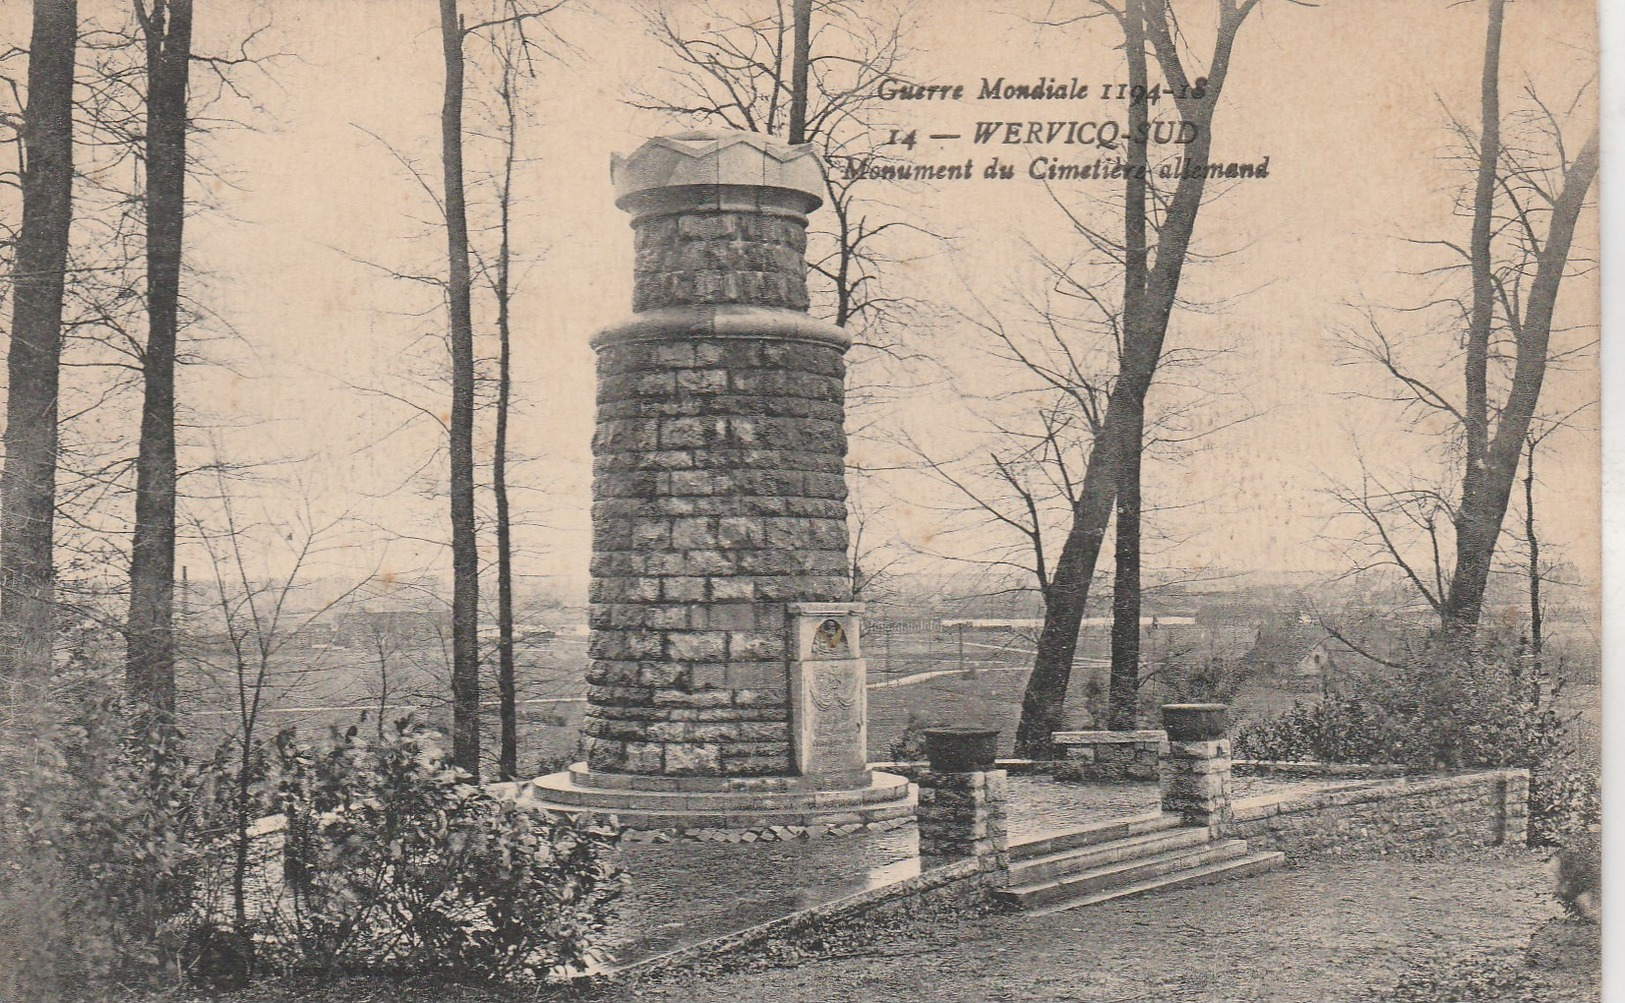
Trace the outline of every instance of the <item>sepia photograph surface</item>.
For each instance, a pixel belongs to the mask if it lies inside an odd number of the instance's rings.
[[[1585,0],[15,0],[0,6],[0,343],[6,356],[0,510],[0,1001],[585,1000],[1572,1001],[1601,999],[1603,552],[1600,9]]]

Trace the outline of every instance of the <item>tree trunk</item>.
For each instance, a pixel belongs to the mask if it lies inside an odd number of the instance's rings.
[[[1475,475],[1471,468],[1464,477],[1463,494],[1456,518],[1456,565],[1441,615],[1446,631],[1468,636],[1477,629],[1496,545],[1499,539],[1521,455],[1546,372],[1551,327],[1559,288],[1565,271],[1577,221],[1599,167],[1599,137],[1594,131],[1572,162],[1551,212],[1548,234],[1536,261],[1536,275],[1529,288],[1523,319],[1516,324],[1516,358],[1511,386],[1486,452],[1481,474]]]
[[[1496,547],[1500,537],[1521,454],[1545,376],[1553,314],[1578,219],[1599,167],[1598,135],[1594,132],[1573,160],[1550,213],[1547,237],[1535,259],[1536,273],[1524,300],[1523,317],[1508,317],[1517,348],[1512,383],[1491,438],[1487,397],[1487,364],[1495,304],[1489,238],[1494,225],[1494,198],[1500,149],[1498,79],[1504,0],[1491,0],[1481,89],[1482,117],[1479,164],[1469,256],[1473,275],[1473,299],[1469,320],[1465,369],[1467,458],[1460,501],[1454,517],[1456,556],[1454,571],[1439,614],[1446,634],[1469,638],[1477,629]]]
[[[54,576],[53,551],[58,429],[58,390],[66,264],[72,207],[73,155],[72,125],[74,68],[78,26],[76,0],[34,0],[23,129],[22,224],[15,250],[13,312],[8,368],[4,469],[0,476],[0,637],[0,672],[11,691],[0,698],[30,703],[42,693],[51,673]]]
[[[1116,499],[1115,559],[1107,729],[1132,730],[1135,726],[1139,685],[1141,598],[1141,451],[1127,444],[1118,460],[1118,487]],[[1143,429],[1143,401],[1138,414],[1130,414],[1124,423],[1134,429]],[[1132,429],[1124,429],[1126,438]]]
[[[136,0],[147,56],[146,135],[146,290],[149,330],[143,357],[144,398],[137,461],[137,482],[130,579],[126,680],[130,696],[153,723],[172,721],[175,709],[174,620],[177,468],[175,416],[175,374],[179,317],[179,289],[185,210],[187,95],[192,33],[192,0],[155,0],[150,11]]]
[[[500,238],[496,274],[496,299],[499,342],[497,410],[493,456],[493,490],[496,515],[498,594],[498,657],[500,733],[499,780],[516,780],[518,770],[511,523],[507,481],[507,445],[511,392],[511,361],[510,286],[512,185],[517,125],[510,67],[505,67],[501,93],[506,119],[504,170],[499,196]]]
[[[1132,730],[1135,725],[1139,683],[1141,596],[1141,471],[1145,400],[1135,400],[1124,433],[1125,447],[1118,457],[1114,583],[1107,727],[1113,730]],[[1125,186],[1123,326],[1143,309],[1148,254],[1147,239],[1147,181],[1143,173],[1148,168],[1148,152],[1145,140],[1149,118],[1148,103],[1138,100],[1129,106],[1128,176]],[[1126,0],[1123,20],[1129,89],[1144,94],[1148,88],[1148,71],[1141,0]]]
[[[475,520],[473,442],[474,378],[470,267],[463,166],[462,113],[464,84],[463,31],[457,0],[440,0],[441,27],[445,70],[445,84],[441,126],[448,264],[449,345],[451,361],[451,410],[449,420],[450,505],[453,578],[452,631],[453,762],[477,780],[480,771],[478,620],[478,561]]]
[[[1125,313],[1119,371],[1108,402],[1107,413],[1089,459],[1070,527],[1046,595],[1045,619],[1024,697],[1016,741],[1016,754],[1036,759],[1050,756],[1050,735],[1062,722],[1065,698],[1090,585],[1116,494],[1119,458],[1125,450],[1138,448],[1136,418],[1143,418],[1143,401],[1156,371],[1205,187],[1205,171],[1180,179],[1164,215],[1154,266],[1149,271],[1143,304],[1133,317]],[[1192,163],[1206,163],[1212,147],[1211,124],[1223,87],[1235,38],[1252,6],[1222,7],[1204,98],[1188,97],[1177,101],[1183,120],[1196,123],[1198,132],[1185,153]],[[1164,0],[1155,0],[1143,9],[1147,31],[1167,83],[1178,93],[1191,94],[1191,84],[1180,61]]]
[[[1524,497],[1525,505],[1525,532],[1528,551],[1528,561],[1527,565],[1531,652],[1538,661],[1541,654],[1543,623],[1541,592],[1541,575],[1539,565],[1539,542],[1537,534],[1534,501],[1534,464],[1537,442],[1532,438],[1527,441],[1525,460]]]
[[[788,142],[794,146],[807,142],[806,131],[808,92],[808,76],[810,68],[810,36],[811,0],[793,0],[792,10],[793,24],[793,53],[791,71],[791,97]]]
[[[1462,487],[1462,502],[1455,519],[1457,554],[1456,574],[1470,582],[1478,578],[1476,564],[1485,561],[1485,582],[1494,545],[1492,537],[1486,550],[1483,496],[1488,469],[1488,362],[1495,307],[1492,250],[1496,187],[1500,159],[1498,74],[1505,0],[1489,0],[1485,47],[1481,78],[1481,125],[1469,251],[1471,291],[1465,346],[1464,375],[1465,392],[1463,418],[1466,453]],[[1470,635],[1477,621],[1482,593],[1475,601],[1469,599],[1470,612],[1447,600],[1442,615],[1448,631]]]

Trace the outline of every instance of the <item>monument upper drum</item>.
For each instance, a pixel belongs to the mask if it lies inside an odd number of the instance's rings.
[[[631,828],[706,838],[774,838],[902,825],[914,812],[906,781],[867,770],[860,606],[852,602],[847,557],[843,357],[850,341],[841,329],[807,316],[806,215],[822,204],[823,169],[812,149],[752,133],[706,131],[656,138],[611,166],[619,207],[631,214],[635,236],[633,318],[598,334],[589,695],[583,731],[587,762],[529,785],[549,807],[606,811]]]

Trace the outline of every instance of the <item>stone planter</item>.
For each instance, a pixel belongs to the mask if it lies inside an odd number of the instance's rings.
[[[1228,726],[1227,706],[1223,704],[1169,704],[1162,707],[1163,726],[1170,742],[1196,742],[1217,740],[1225,737]]]
[[[924,734],[928,759],[933,773],[964,773],[990,770],[994,767],[999,730],[962,726],[926,729]]]

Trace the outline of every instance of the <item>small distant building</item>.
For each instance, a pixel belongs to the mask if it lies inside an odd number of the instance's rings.
[[[1335,666],[1333,655],[1330,644],[1331,638],[1327,636],[1316,643],[1297,663],[1295,675],[1301,678],[1325,678]]]

